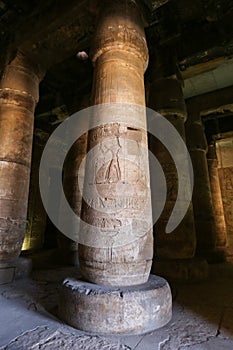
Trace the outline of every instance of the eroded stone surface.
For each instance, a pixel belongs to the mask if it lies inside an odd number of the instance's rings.
[[[130,349],[128,346],[122,345],[119,343],[112,343],[109,341],[95,336],[81,335],[76,335],[69,332],[64,329],[50,330],[46,327],[38,327],[31,331],[26,332],[1,349],[2,350],[27,350],[32,349],[39,350],[68,350],[72,349],[77,350],[94,350],[92,349],[101,350],[125,350]]]
[[[19,258],[8,261],[0,261],[0,285],[3,284],[12,282],[14,280],[27,277],[30,275],[32,267],[32,263],[30,259],[19,257]]]
[[[213,337],[204,342],[197,345],[195,345],[191,347],[185,347],[187,346],[180,348],[183,350],[220,350],[218,349],[225,350],[231,350],[233,347],[233,341],[228,339],[221,339],[215,338]]]
[[[161,327],[170,321],[172,302],[170,289],[167,282],[161,277],[150,275],[149,280],[144,284],[134,286],[122,287],[112,287],[100,286],[85,282],[72,279],[66,279],[63,284],[59,302],[59,314],[62,319],[70,325],[78,329],[93,333],[106,334],[142,334]]]
[[[135,105],[145,106],[144,74],[148,61],[148,52],[142,19],[138,8],[135,2],[130,0],[108,2],[101,13],[92,43],[91,56],[94,66],[93,93],[92,104],[102,104],[101,109],[96,109],[93,118],[99,122],[99,126],[89,131],[88,136],[88,152],[93,151],[94,159],[87,159],[84,187],[85,202],[83,202],[81,218],[89,225],[81,228],[84,237],[92,236],[91,243],[79,244],[79,250],[80,270],[85,279],[93,283],[108,285],[134,285],[145,283],[149,276],[153,254],[153,245],[151,203],[149,179],[149,169],[147,149],[146,118],[145,110],[137,111]],[[113,106],[121,103],[131,104],[116,111]],[[111,109],[103,104],[110,103]],[[107,210],[112,206],[114,210]],[[133,239],[126,239],[133,235]]]
[[[173,286],[174,295],[172,320],[164,327],[142,336],[137,335],[131,336],[124,335],[120,336],[109,336],[103,338],[114,344],[125,344],[132,350],[218,350],[232,350],[233,334],[232,316],[233,312],[233,264],[224,264],[210,265],[210,273],[207,281],[196,284],[177,285]],[[32,275],[32,279],[15,281],[14,283],[0,286],[1,311],[0,316],[0,347],[15,344],[14,340],[25,334],[32,334],[35,339],[43,344],[44,339],[48,336],[52,349],[52,334],[58,350],[61,334],[65,334],[64,345],[69,344],[66,339],[68,332],[72,338],[85,334],[73,328],[61,325],[60,321],[48,312],[55,309],[58,303],[58,292],[61,282],[67,275],[74,276],[76,268],[58,268],[51,270],[36,271]],[[42,339],[34,333],[43,334]],[[12,349],[20,350],[23,348],[17,347]],[[34,349],[30,346],[27,350]],[[93,343],[93,349],[97,349]],[[38,329],[35,333],[31,331]]]
[[[14,58],[5,68],[0,84],[0,99],[1,103],[0,114],[1,132],[0,136],[1,140],[0,149],[0,174],[1,178],[0,187],[0,231],[1,235],[0,244],[0,260],[7,260],[14,259],[19,256],[23,241],[26,225],[27,209],[29,186],[33,131],[34,111],[39,96],[39,83],[42,76],[39,66],[28,59],[22,52],[18,52]]]

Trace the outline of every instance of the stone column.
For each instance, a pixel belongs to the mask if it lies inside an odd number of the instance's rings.
[[[188,149],[192,160],[194,171],[194,179],[193,202],[194,213],[197,242],[197,246],[196,255],[206,258],[208,262],[212,262],[219,258],[215,251],[216,241],[216,234],[214,222],[213,208],[208,169],[206,154],[207,152],[207,144],[203,125],[200,116],[200,112],[197,105],[196,108],[187,104],[188,110],[188,116],[186,124],[186,137]]]
[[[41,157],[46,143],[48,139],[49,135],[45,132],[39,129],[36,129],[34,135],[33,146],[31,171],[30,180],[29,197],[28,202],[27,223],[27,227],[22,247],[22,251],[29,253],[40,250],[43,246],[44,242],[44,235],[46,227],[46,212],[43,205],[40,194],[39,183],[39,169]]]
[[[139,14],[133,1],[116,2],[115,8],[109,8],[99,23],[92,47],[92,58],[94,66],[94,75],[92,104],[117,103],[130,103],[145,106],[144,71],[147,66],[148,54],[145,38]],[[82,215],[83,220],[98,227],[108,231],[110,236],[112,230],[118,231],[122,228],[126,227],[126,223],[132,221],[132,226],[127,229],[135,231],[135,237],[139,236],[132,244],[127,244],[118,248],[96,248],[79,244],[79,255],[81,272],[86,279],[95,283],[109,285],[128,285],[146,283],[150,272],[153,254],[153,238],[151,228],[144,236],[140,237],[139,220],[131,218],[137,215],[142,215],[139,210],[135,209],[133,203],[129,205],[128,210],[119,210],[116,216],[96,210],[84,201]],[[112,123],[118,118],[110,115],[109,124],[102,125],[89,132],[88,141],[88,152],[94,147],[100,145],[99,155],[95,158],[102,157],[101,151],[105,148],[111,150],[113,158],[101,167],[96,176],[95,182],[102,197],[105,201],[104,205],[108,206],[113,199],[116,203],[128,199],[139,201],[141,192],[145,193],[143,200],[147,201],[150,195],[148,172],[149,169],[145,169],[145,180],[140,173],[142,184],[137,180],[139,168],[118,156],[120,151],[124,146],[125,157],[133,153],[139,162],[140,153],[137,147],[137,142],[141,146],[147,147],[147,133],[133,125],[135,116],[125,116],[126,124]],[[92,164],[87,164],[86,172],[90,174],[94,171]],[[93,198],[95,202],[100,198]],[[146,118],[144,114],[144,121],[145,126]],[[134,145],[129,141],[134,140]],[[102,115],[98,115],[99,121]],[[127,118],[131,119],[127,124]],[[129,145],[125,147],[128,140]]]
[[[0,97],[1,101],[0,120],[0,179],[0,229],[1,233],[0,244],[0,261],[8,266],[6,279],[11,280],[15,272],[16,261],[21,251],[26,225],[27,209],[29,185],[31,160],[31,156],[33,133],[34,113],[35,107],[39,97],[39,83],[42,77],[42,74],[38,66],[34,64],[22,53],[18,52],[15,58],[6,66],[0,85]]]
[[[85,235],[92,237],[89,244],[79,244],[79,256],[81,272],[86,282],[76,281],[69,279],[64,282],[60,305],[60,314],[67,322],[75,327],[91,332],[106,333],[125,333],[130,334],[143,333],[159,327],[168,322],[171,316],[171,295],[167,282],[163,279],[153,276],[149,277],[153,253],[153,243],[149,177],[148,154],[141,155],[140,146],[147,147],[147,134],[143,128],[146,124],[146,115],[143,109],[137,114],[135,106],[121,107],[119,116],[118,103],[129,103],[145,106],[144,73],[147,66],[148,52],[141,18],[136,3],[130,0],[106,2],[101,12],[101,16],[95,34],[92,47],[92,58],[94,66],[93,104],[113,103],[111,106],[103,106],[96,111],[95,116],[101,124],[88,132],[88,153],[93,150],[95,162],[87,158],[84,188],[84,199],[81,218],[89,225]],[[145,165],[142,173],[137,165],[141,160]],[[113,202],[116,210],[109,210]],[[116,122],[120,118],[126,122]]]
[[[232,158],[233,150],[233,136],[227,135],[229,136],[223,134],[223,138],[216,141],[216,148],[218,159],[218,167],[219,165],[218,171],[220,183],[224,212],[225,219],[227,231],[227,239],[228,243],[227,248],[227,259],[232,261],[233,257],[233,156]]]
[[[215,148],[215,144],[211,143],[208,147],[207,159],[208,165],[211,192],[212,196],[213,210],[215,227],[216,235],[216,249],[219,253],[219,255],[222,254],[222,260],[225,261],[225,254],[227,242],[227,235],[226,224],[224,214],[223,204],[221,191],[218,170],[218,163],[217,156]]]
[[[85,133],[77,140],[71,148],[66,158],[64,165],[63,188],[68,202],[75,213],[77,215],[80,217],[81,213],[82,199],[82,189],[79,188],[79,183],[83,183],[84,177],[84,172],[81,173],[80,166],[83,160],[86,155],[87,147],[87,133]],[[63,234],[59,232],[58,235],[58,245],[64,262],[73,265],[79,265],[78,252],[78,242],[74,241]],[[72,98],[65,95],[65,100],[67,108],[70,114],[71,115],[83,109],[88,108],[90,101],[90,96],[86,95],[81,97],[72,95]],[[63,220],[66,220],[65,216]]]
[[[84,178],[84,173],[80,173],[80,166],[86,154],[87,144],[87,133],[84,133],[75,143],[72,147],[67,156],[64,165],[64,169],[63,186],[66,197],[69,204],[77,216],[78,214],[79,218],[81,214],[82,200],[82,189],[79,188],[79,183],[81,182],[80,177]],[[63,234],[59,233],[58,238],[58,242],[61,253],[63,257],[63,261],[69,264],[74,265],[78,265],[78,242],[72,240]],[[66,220],[65,216],[63,220]]]
[[[154,272],[173,280],[197,280],[205,278],[207,274],[207,264],[202,260],[193,260],[196,248],[196,238],[192,202],[189,207],[182,221],[172,233],[168,234],[165,231],[166,226],[177,199],[178,187],[179,186],[176,166],[165,146],[153,137],[150,137],[150,148],[162,166],[166,180],[167,186],[167,195],[165,207],[160,217],[154,226],[155,246],[155,258],[153,268]],[[187,115],[183,93],[180,81],[175,77],[162,78],[155,81],[150,85],[149,100],[149,107],[164,116],[176,129],[185,142],[185,129],[184,125]],[[186,175],[187,179],[183,179],[190,190],[190,175],[188,161],[186,167]],[[151,174],[151,182],[152,190],[156,179],[156,174]],[[155,205],[158,198],[151,198]],[[185,204],[186,199],[182,198],[183,203]]]

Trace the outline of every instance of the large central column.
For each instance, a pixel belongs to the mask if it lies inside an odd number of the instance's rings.
[[[143,175],[137,164],[141,163],[141,155],[139,147],[147,148],[147,135],[145,130],[133,126],[137,124],[137,115],[130,116],[126,114],[124,118],[126,123],[113,123],[115,119],[113,115],[109,115],[109,123],[90,130],[88,138],[88,151],[97,146],[96,156],[98,172],[94,181],[96,185],[98,194],[87,193],[88,201],[83,203],[82,219],[89,224],[101,229],[103,235],[113,235],[114,230],[116,235],[121,230],[125,230],[124,236],[134,229],[135,239],[131,244],[123,244],[116,248],[110,246],[106,248],[96,248],[79,244],[79,255],[81,272],[85,278],[91,282],[108,285],[129,285],[143,283],[147,281],[150,271],[153,254],[153,239],[151,226],[146,234],[141,234],[139,222],[143,220],[143,211],[138,207],[143,196],[143,203],[150,203],[150,193],[148,160]],[[148,56],[147,46],[139,13],[133,1],[122,1],[107,9],[99,23],[92,47],[92,58],[94,66],[93,104],[116,103],[129,103],[145,106],[144,73],[147,66]],[[102,201],[107,208],[112,202],[122,204],[122,208],[112,213],[101,211],[88,204],[90,203]],[[112,154],[111,159],[101,166],[101,153],[104,148],[109,150]],[[93,165],[90,161],[86,168],[86,174],[93,174]],[[132,153],[135,158],[134,163],[128,161]],[[144,118],[143,124],[146,125],[146,113],[140,118]],[[97,112],[100,123],[101,123],[102,114]],[[148,208],[149,216],[152,208]],[[147,218],[151,223],[153,218]],[[92,180],[87,178],[87,182]]]
[[[153,254],[152,217],[150,195],[149,170],[147,147],[146,118],[145,107],[138,114],[135,105],[145,106],[144,75],[148,59],[148,53],[142,21],[136,3],[131,0],[106,2],[101,14],[92,46],[92,58],[94,66],[93,104],[113,103],[95,110],[93,118],[98,118],[99,126],[89,130],[87,153],[93,152],[94,156],[86,159],[84,194],[81,217],[88,225],[88,231],[82,233],[93,238],[88,243],[79,244],[80,269],[85,282],[68,279],[64,282],[61,296],[60,315],[71,325],[90,332],[109,333],[144,333],[160,327],[168,322],[171,316],[171,294],[167,282],[159,277],[149,276]],[[119,103],[131,104],[131,108],[121,106],[119,111]],[[143,163],[143,169],[138,165]]]

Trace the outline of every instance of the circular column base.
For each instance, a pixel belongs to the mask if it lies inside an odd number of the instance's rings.
[[[109,287],[97,285],[90,283],[69,278],[63,282],[63,286],[61,290],[59,304],[59,315],[68,324],[76,328],[90,333],[107,334],[144,334],[159,328],[165,325],[170,321],[172,314],[172,298],[170,288],[167,282],[162,278],[154,275],[150,275],[149,280],[144,284],[126,287]]]
[[[192,259],[187,259],[159,261],[154,261],[152,268],[152,273],[162,276],[166,278],[170,281],[181,282],[196,282],[201,281],[207,279],[208,275],[208,265],[207,261],[201,258],[194,258]]]
[[[19,257],[19,258],[12,260],[4,261],[0,261],[0,285],[13,282],[15,280],[28,277],[30,275],[32,268],[32,263],[31,259]]]

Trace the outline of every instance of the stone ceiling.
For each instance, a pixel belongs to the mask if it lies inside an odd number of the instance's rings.
[[[63,91],[74,90],[82,96],[90,90],[92,81],[92,67],[89,59],[84,61],[77,58],[76,53],[83,50],[88,54],[90,42],[98,15],[104,2],[95,0],[71,0],[67,1],[61,0],[43,0],[39,1],[33,0],[0,0],[0,26],[1,38],[0,65],[3,69],[5,63],[10,60],[15,51],[19,47],[25,51],[35,60],[48,67],[47,74],[41,86],[42,101],[38,107],[38,114],[42,114],[62,104],[66,98]],[[176,73],[182,79],[189,79],[196,75],[204,73],[210,69],[211,62],[218,60],[225,62],[233,56],[233,0],[137,0],[145,20],[145,27],[150,55],[150,62],[146,77],[147,81],[156,76]]]

